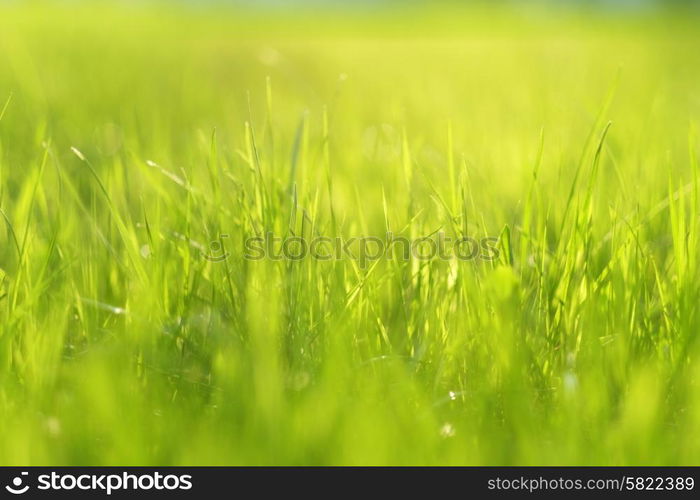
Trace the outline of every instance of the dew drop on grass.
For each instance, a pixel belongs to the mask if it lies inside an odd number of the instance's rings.
[[[440,435],[444,438],[450,438],[455,436],[456,432],[455,428],[454,427],[451,423],[447,422],[445,423],[444,423],[440,429]]]
[[[563,381],[565,390],[568,393],[572,393],[577,391],[578,385],[578,379],[575,373],[569,371],[565,373]]]
[[[144,244],[140,249],[140,255],[145,259],[146,259],[150,258],[151,254],[151,250],[149,245],[148,244]]]

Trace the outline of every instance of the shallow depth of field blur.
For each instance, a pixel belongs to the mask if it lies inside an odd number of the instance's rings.
[[[92,2],[0,2],[0,464],[64,465],[285,464],[698,464],[700,460],[700,298],[698,157],[700,150],[700,12],[694,2],[558,2],[423,3],[291,4]],[[352,260],[244,260],[244,238],[271,231],[278,235],[381,236],[388,230],[414,239],[436,233],[499,238],[497,261],[385,259],[364,267]],[[224,242],[227,259],[204,259],[214,240]]]

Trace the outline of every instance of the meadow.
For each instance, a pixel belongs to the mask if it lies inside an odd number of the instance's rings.
[[[0,465],[428,464],[511,465],[671,465],[700,463],[700,272],[698,268],[699,208],[700,37],[697,12],[672,8],[626,12],[569,8],[441,4],[381,8],[249,9],[223,6],[57,2],[0,2]],[[413,240],[438,234],[495,240],[495,259],[404,259],[396,251],[369,263],[350,258],[244,259],[247,239],[271,233],[281,237],[382,237],[388,232]]]

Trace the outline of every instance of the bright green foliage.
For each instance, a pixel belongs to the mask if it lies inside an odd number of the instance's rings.
[[[37,3],[0,5],[0,435],[0,464],[697,464],[700,459],[700,271],[698,267],[698,123],[700,119],[700,33],[692,13],[629,14],[417,7],[408,12],[292,13],[228,11],[213,7],[99,7],[68,2],[62,7]],[[278,235],[381,236],[387,231],[414,238],[437,233],[499,237],[498,261],[403,261],[397,257],[362,266],[356,261],[243,260],[244,238],[271,231]],[[230,258],[214,263],[201,256],[218,240]]]

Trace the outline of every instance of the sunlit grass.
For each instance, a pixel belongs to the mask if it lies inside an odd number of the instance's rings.
[[[698,200],[699,36],[688,13],[627,14],[448,8],[371,13],[254,13],[207,8],[53,7],[42,4],[0,6],[0,400],[0,464],[695,464],[700,457]],[[365,268],[352,261],[244,261],[244,238],[270,231],[278,235],[381,236],[388,231],[414,238],[441,232],[499,237],[498,261],[381,261]],[[201,256],[224,233],[229,259],[214,263]]]

